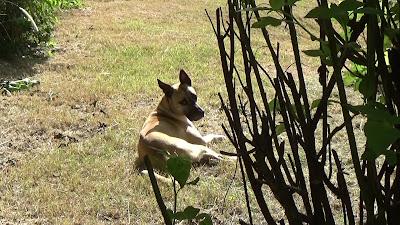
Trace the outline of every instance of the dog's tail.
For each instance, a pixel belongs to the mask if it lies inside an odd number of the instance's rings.
[[[149,172],[146,167],[143,159],[140,159],[137,155],[135,158],[134,166],[135,164],[135,169],[142,175],[149,176]],[[173,183],[172,179],[159,174],[155,171],[154,172],[155,178],[159,181],[166,184],[171,184]]]
[[[159,174],[155,172],[154,171],[155,178],[159,181],[163,183],[170,184],[174,183],[173,182],[172,179],[166,177]],[[142,170],[139,172],[143,175],[149,176],[149,174],[148,170]]]

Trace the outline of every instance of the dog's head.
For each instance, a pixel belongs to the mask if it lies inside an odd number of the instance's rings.
[[[202,108],[197,104],[197,95],[194,89],[191,85],[191,80],[187,73],[183,70],[181,70],[179,76],[180,83],[174,85],[170,85],[163,82],[157,79],[159,87],[162,89],[165,95],[168,99],[168,103],[172,112],[178,115],[184,115],[191,121],[195,121],[199,120],[204,117],[204,112]]]

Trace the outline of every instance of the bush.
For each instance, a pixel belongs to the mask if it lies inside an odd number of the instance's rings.
[[[49,46],[49,42],[51,39],[54,26],[57,21],[56,12],[61,9],[71,8],[80,6],[83,2],[79,0],[0,0],[0,58],[9,58],[18,55],[23,55],[27,54],[34,55],[43,55],[43,53]],[[34,33],[34,25],[29,19],[29,14],[33,19],[34,23],[37,25],[38,31]]]
[[[255,198],[267,224],[309,224],[313,225],[336,224],[398,225],[400,220],[400,32],[399,1],[377,0],[346,0],[338,1],[318,0],[305,17],[316,22],[319,29],[308,29],[303,20],[294,14],[298,0],[272,0],[266,1],[246,0],[228,0],[228,15],[222,15],[222,9],[216,10],[216,21],[211,25],[217,38],[228,98],[227,102],[220,96],[230,127],[223,128],[237,152],[241,170],[253,191]],[[280,56],[279,44],[275,48],[271,26],[286,26],[292,47],[283,51],[293,51],[293,68],[287,67]],[[303,50],[304,54],[317,60],[319,67],[314,73],[305,71],[298,30],[305,31],[320,48]],[[274,68],[267,65],[257,53],[254,36],[258,33],[264,39],[267,55],[272,57]],[[357,115],[368,119],[363,128],[366,141],[361,140],[355,136],[356,129],[353,120]],[[317,75],[319,82],[320,98],[312,100],[311,85],[305,82],[307,76]],[[345,84],[354,85],[361,98],[362,105],[352,105],[347,96],[351,89],[345,90]],[[333,140],[341,129],[346,131],[347,146],[335,147]],[[340,103],[342,117],[336,124],[333,119],[334,111],[329,107],[330,103]],[[277,201],[285,213],[284,218],[278,218],[270,209]],[[254,210],[248,205],[248,224],[253,224],[252,214]],[[275,203],[263,193],[270,190],[276,199]],[[267,88],[273,89],[274,94],[268,94]],[[245,196],[248,204],[249,197],[245,188]],[[332,93],[337,88],[338,98]],[[356,182],[357,187],[350,190]]]

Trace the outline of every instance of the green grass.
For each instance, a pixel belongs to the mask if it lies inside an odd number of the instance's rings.
[[[22,131],[27,133],[31,130],[44,130],[44,142],[26,150],[22,156],[11,155],[17,159],[17,166],[8,168],[0,177],[0,215],[5,221],[18,222],[40,221],[38,223],[65,224],[105,224],[109,223],[154,224],[162,221],[148,180],[133,169],[133,160],[140,128],[148,113],[155,107],[161,94],[156,82],[156,77],[172,84],[177,82],[179,69],[184,68],[190,73],[200,95],[200,102],[207,111],[208,119],[198,124],[204,132],[222,133],[220,126],[223,117],[216,94],[223,90],[223,78],[219,74],[219,58],[214,38],[203,9],[208,8],[213,10],[223,2],[196,3],[196,8],[186,3],[155,1],[129,2],[125,1],[107,2],[88,1],[86,5],[94,10],[87,15],[78,9],[70,15],[64,15],[57,33],[59,45],[66,49],[65,53],[56,55],[42,73],[36,76],[43,82],[37,93],[21,93],[4,100],[14,105],[17,113],[8,117],[7,124],[22,127],[31,121],[37,124]],[[192,205],[200,207],[214,215],[214,221],[237,222],[244,212],[241,183],[236,179],[224,203],[223,195],[233,175],[234,165],[224,164],[216,167],[194,169],[193,175],[202,177],[199,185],[182,192],[181,206]],[[75,137],[80,133],[88,134],[77,143],[72,143],[65,147],[59,147],[60,141],[55,140],[54,134],[59,131]],[[172,188],[162,185],[163,194],[168,205],[172,205]],[[99,121],[111,127],[100,133],[93,131]],[[101,16],[111,7],[115,11],[106,18]],[[215,146],[216,150],[227,150],[227,143]],[[141,10],[136,8],[137,4],[146,5]],[[94,101],[98,102],[97,107],[90,105]],[[88,30],[89,23],[93,27],[93,31]],[[107,115],[98,112],[103,108]],[[19,145],[30,146],[22,141]],[[180,11],[180,15],[174,15],[176,10]],[[76,23],[78,17],[82,22]],[[157,9],[166,6],[165,10]]]
[[[62,16],[56,35],[60,47],[65,50],[55,55],[35,76],[43,83],[37,91],[24,92],[11,97],[2,97],[3,105],[0,109],[6,116],[0,119],[0,125],[9,132],[1,141],[11,139],[13,147],[0,146],[0,150],[7,151],[6,157],[16,160],[16,165],[6,167],[0,175],[0,222],[52,224],[159,224],[162,220],[147,177],[139,176],[132,166],[139,132],[145,119],[158,102],[162,94],[157,85],[157,78],[169,83],[177,83],[179,70],[183,68],[190,74],[199,95],[200,104],[206,109],[206,118],[196,123],[203,133],[223,133],[221,124],[225,119],[216,93],[225,91],[216,41],[204,10],[208,9],[212,13],[218,6],[225,6],[225,0],[213,1],[205,0],[193,2],[153,0],[142,0],[128,1],[119,0],[115,1],[87,1],[85,9],[71,11]],[[217,166],[194,168],[192,176],[201,178],[198,186],[189,188],[181,194],[180,206],[194,205],[211,214],[216,224],[237,224],[239,218],[247,218],[242,184],[238,173],[231,183],[235,168],[235,164],[223,163]],[[308,83],[317,83],[316,68],[311,59],[304,59]],[[284,29],[276,29],[270,34],[281,42],[281,49],[289,48],[288,35]],[[67,147],[58,147],[63,142],[55,138],[57,131],[78,138],[78,143],[67,143]],[[283,213],[266,189],[266,197],[276,218],[281,217]],[[263,57],[269,70],[272,64],[261,41],[257,41],[257,54]],[[172,205],[172,188],[162,184],[161,190],[168,206]],[[234,151],[226,141],[212,147],[216,150]],[[291,63],[291,51],[282,51],[281,56],[288,67]],[[254,201],[252,205],[256,224],[263,222]],[[307,38],[304,34],[301,38],[303,49],[310,49],[313,43],[305,42]],[[107,124],[106,130],[98,130],[99,122]],[[316,85],[310,87],[309,91],[318,96],[319,90],[312,88]]]
[[[184,44],[175,43],[167,45],[152,44],[148,46],[132,46],[106,49],[104,53],[106,60],[103,62],[105,66],[113,74],[108,74],[104,76],[100,76],[97,82],[119,92],[129,93],[148,92],[152,93],[157,92],[158,87],[155,84],[155,77],[159,77],[163,79],[167,82],[173,83],[177,82],[177,71],[181,68],[189,68],[191,73],[197,73],[194,78],[194,82],[204,76],[208,76],[208,74],[200,74],[200,71],[209,71],[207,63],[204,63],[204,59],[211,58],[215,58],[216,52],[212,46],[204,44],[199,44],[194,47],[190,44],[182,43]]]

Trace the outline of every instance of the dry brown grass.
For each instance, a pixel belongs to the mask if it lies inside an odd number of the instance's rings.
[[[220,71],[218,51],[210,26],[204,12],[205,8],[213,12],[216,7],[226,5],[224,0],[215,1],[205,0],[199,1],[131,0],[99,1],[88,1],[83,9],[69,11],[62,15],[55,35],[60,49],[49,61],[38,65],[26,75],[32,74],[42,83],[38,89],[16,94],[10,97],[1,96],[0,115],[0,165],[2,169],[0,180],[0,223],[27,224],[161,224],[161,215],[158,210],[147,178],[137,175],[133,168],[133,158],[139,130],[146,116],[155,106],[161,94],[156,85],[156,77],[170,83],[176,82],[179,69],[184,68],[191,73],[200,97],[200,103],[207,111],[206,119],[197,124],[202,132],[222,133],[221,124],[225,117],[219,108],[218,92],[224,93],[223,78]],[[215,224],[237,224],[239,218],[246,218],[242,186],[238,176],[231,182],[235,166],[231,164],[222,164],[215,167],[198,168],[194,169],[193,177],[200,176],[201,180],[198,186],[190,188],[182,193],[181,206],[193,205],[211,213]],[[316,87],[317,79],[313,59],[304,59],[304,65],[310,86],[309,90],[317,99],[320,92]],[[272,31],[272,38],[281,42],[281,49],[290,49],[288,34],[284,28]],[[173,203],[171,188],[162,185],[161,189],[169,206]],[[264,57],[268,68],[272,69],[263,44],[259,42],[258,54]],[[292,65],[291,50],[280,52],[286,66]],[[307,41],[308,37],[301,32],[302,49],[311,49],[314,44]],[[231,146],[226,142],[212,147],[217,150],[231,151]],[[8,70],[11,75],[22,71],[10,69],[10,64],[1,64],[0,70]],[[279,218],[283,211],[271,201],[273,214]],[[346,140],[343,134],[336,140],[338,151]],[[254,203],[255,219],[259,224],[262,220]],[[332,105],[333,111],[338,113],[336,121],[340,121],[340,108]],[[303,4],[299,8],[299,15],[310,6]],[[224,200],[224,195],[230,185],[230,189]]]

